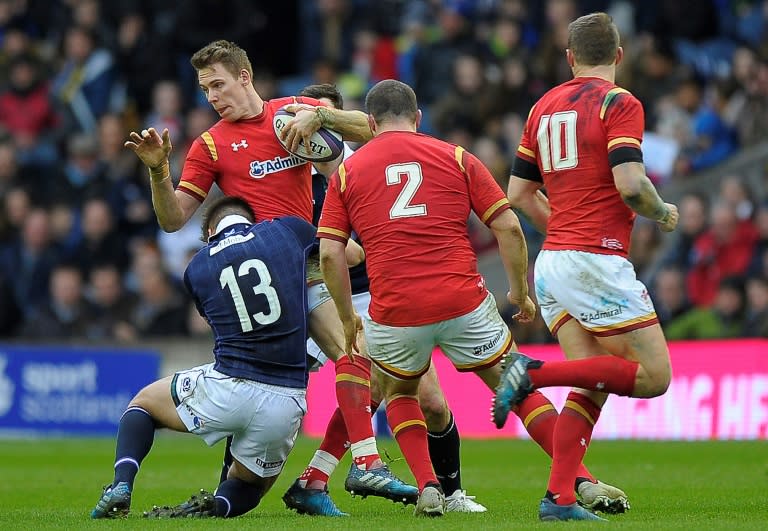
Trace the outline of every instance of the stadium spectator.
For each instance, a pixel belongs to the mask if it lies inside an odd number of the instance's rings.
[[[669,340],[712,339],[734,338],[743,335],[745,331],[745,295],[743,279],[738,277],[728,277],[721,280],[716,290],[714,300],[710,307],[704,307],[694,308],[669,322],[665,327],[665,332]]]
[[[748,278],[746,284],[746,314],[745,335],[751,337],[759,337],[768,338],[768,277],[755,275]]]
[[[749,269],[749,274],[761,275],[765,275],[768,270],[763,265],[765,256],[768,256],[768,198],[759,205],[754,218],[754,222],[758,235],[758,240],[755,246]]]
[[[113,340],[130,340],[132,331],[128,328],[137,302],[136,296],[124,288],[121,271],[112,263],[102,263],[93,265],[90,270],[88,285],[85,290],[86,297],[94,309],[94,315],[88,327],[87,335],[90,340],[104,341]]]
[[[691,309],[691,306],[687,298],[684,272],[676,266],[665,266],[655,276],[653,288],[653,293],[657,315],[662,326],[666,330],[666,325]]]
[[[734,210],[739,221],[747,221],[752,220],[755,210],[755,195],[745,180],[741,177],[737,175],[729,175],[723,177],[720,182],[718,198],[729,205]]]
[[[59,251],[51,244],[50,223],[49,213],[41,208],[33,208],[24,218],[19,233],[14,240],[4,245],[0,251],[0,267],[7,278],[13,279],[12,286],[15,301],[25,314],[33,307],[41,305],[47,300],[49,293],[49,278],[54,267],[60,262],[61,258]]]
[[[661,245],[661,237],[654,222],[645,218],[640,218],[635,221],[632,233],[628,259],[632,262],[638,278],[646,281],[650,275],[656,259],[658,250]]]
[[[130,259],[126,239],[119,236],[115,229],[114,218],[108,202],[100,197],[94,197],[84,201],[80,218],[80,227],[81,239],[79,243],[73,250],[70,260],[78,265],[84,278],[88,277],[92,267],[98,264],[108,263],[113,264],[123,273],[128,268]]]
[[[167,272],[161,269],[152,269],[144,272],[138,280],[138,298],[130,316],[130,320],[120,327],[120,336],[127,341],[135,341],[146,338],[182,336],[187,335],[187,301],[184,295]]]
[[[15,239],[21,233],[21,229],[32,207],[32,202],[26,188],[21,186],[12,186],[3,191],[2,196],[2,209],[0,212],[0,245],[9,243]]]
[[[732,276],[745,274],[752,258],[758,236],[755,227],[750,220],[739,221],[734,208],[727,203],[719,202],[712,208],[710,228],[695,239],[692,249],[692,264],[686,280],[690,300],[695,306],[708,307],[715,299],[718,287],[724,278]]]
[[[65,127],[67,131],[95,132],[98,119],[109,110],[114,94],[116,79],[115,65],[110,51],[98,45],[96,38],[90,29],[78,26],[67,27],[64,39],[64,62],[53,80],[52,89],[53,95],[61,106],[65,116]]]
[[[709,217],[709,198],[705,193],[691,192],[682,196],[680,200],[680,221],[678,229],[667,249],[660,259],[662,266],[675,266],[685,272],[689,270],[695,259],[693,249],[695,241],[708,229]]]
[[[181,144],[184,134],[184,121],[182,92],[178,82],[170,80],[162,80],[155,84],[152,91],[152,108],[143,121],[145,127],[153,127],[159,130],[168,129],[171,141],[175,144]]]
[[[84,297],[83,282],[82,274],[76,265],[63,263],[54,267],[50,275],[50,300],[32,306],[25,319],[20,336],[29,341],[66,340],[88,337],[88,329],[94,316],[92,308]],[[25,301],[24,305],[29,306],[29,302]]]
[[[0,125],[9,131],[13,136],[18,158],[21,163],[51,164],[57,160],[58,154],[54,141],[59,119],[50,101],[50,95],[47,81],[41,77],[40,66],[32,57],[24,55],[14,59],[10,66],[8,89],[0,94]]]
[[[99,156],[99,145],[95,133],[78,133],[69,137],[67,144],[67,155],[60,170],[51,169],[49,178],[51,182],[46,192],[45,200],[48,204],[54,201],[68,203],[74,210],[79,210],[82,206],[84,200],[94,196],[103,196],[107,191],[109,187],[105,166]]]

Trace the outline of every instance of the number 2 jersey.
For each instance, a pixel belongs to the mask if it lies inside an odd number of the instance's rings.
[[[283,106],[293,103],[305,103],[317,106],[322,104],[318,100],[304,97],[287,97],[265,101],[263,110],[258,116],[234,122],[219,121],[194,141],[186,157],[180,181],[176,188],[203,202],[215,181],[226,195],[240,197],[247,201],[255,211],[256,220],[260,221],[285,216],[297,216],[309,222],[312,218],[312,203],[311,164],[287,152],[275,136],[273,122],[274,113]]]
[[[236,222],[223,228],[191,260],[185,272],[184,283],[191,294],[201,315],[207,319],[215,334],[214,357],[216,370],[231,377],[247,379],[275,385],[297,388],[307,387],[306,352],[307,320],[305,271],[307,255],[315,240],[315,227],[296,217],[281,218],[250,225],[243,217],[230,217]]]
[[[641,144],[644,125],[644,115],[641,103],[627,91],[603,79],[591,77],[578,77],[549,90],[533,107],[529,115],[511,172],[517,177],[543,183],[550,202],[551,211],[543,248],[549,250],[578,250],[602,254],[614,254],[627,257],[631,232],[635,215],[624,203],[616,188],[611,170],[613,166],[627,162],[642,162]]]
[[[509,206],[506,197],[488,171],[477,158],[462,148],[419,133],[391,131],[379,134],[343,163],[331,178],[318,229],[318,237],[346,242],[353,230],[359,235],[365,249],[371,296],[369,314],[376,323],[392,326],[416,326],[434,323],[466,314],[479,306],[488,293],[483,279],[477,270],[477,260],[468,238],[467,221],[472,210],[488,225]]]

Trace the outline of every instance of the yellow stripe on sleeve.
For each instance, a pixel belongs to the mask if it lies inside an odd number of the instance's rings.
[[[633,144],[640,148],[641,144],[640,141],[634,138],[630,137],[619,137],[612,140],[608,143],[608,149],[611,149],[614,145],[619,144]]]
[[[531,150],[521,145],[519,146],[518,147],[518,152],[522,153],[522,154],[535,159],[535,153]]]
[[[178,187],[186,188],[191,191],[203,198],[207,197],[207,192],[195,185],[189,182],[185,181],[180,181]]]
[[[217,149],[213,138],[210,132],[206,131],[200,135],[207,146],[213,161],[218,161],[218,156]]]
[[[499,200],[486,210],[481,217],[481,221],[484,223],[497,211],[501,208],[505,206],[509,206],[509,201],[508,203],[507,197]]]
[[[323,233],[340,237],[348,240],[350,235],[342,231],[333,228],[327,227],[322,227],[322,226],[318,228],[317,233],[319,234]]]
[[[459,167],[463,173],[464,171],[465,173],[465,168],[462,162],[463,158],[463,155],[465,151],[463,147],[459,146],[456,146],[454,155]]]
[[[346,189],[346,169],[344,163],[342,162],[339,166],[337,171],[340,179],[340,192],[344,192]]]

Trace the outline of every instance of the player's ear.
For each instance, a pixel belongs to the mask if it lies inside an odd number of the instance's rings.
[[[615,65],[619,65],[623,59],[624,55],[623,47],[619,46],[617,49]]]
[[[368,124],[371,131],[371,132],[375,133],[376,131],[376,122],[372,115],[368,113],[367,118]]]
[[[245,69],[241,69],[239,79],[240,83],[244,86],[251,84],[251,81],[250,76],[247,70]]]
[[[568,48],[566,50],[566,56],[568,64],[570,68],[573,68],[575,64],[575,59],[572,51]]]
[[[417,109],[415,125],[417,130],[419,129],[420,125],[423,115],[421,109]]]

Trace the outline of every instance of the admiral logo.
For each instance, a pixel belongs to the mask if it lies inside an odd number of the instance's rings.
[[[579,317],[582,322],[592,322],[604,319],[615,317],[623,313],[622,306],[617,306],[614,308],[609,310],[603,311],[598,311],[593,313],[581,312]]]
[[[308,162],[294,155],[289,155],[285,157],[275,157],[274,159],[265,161],[252,161],[250,164],[250,169],[249,173],[251,177],[258,179],[262,178],[268,174],[299,166],[305,164]]]
[[[503,331],[499,331],[488,343],[474,347],[473,352],[474,355],[478,355],[493,350],[497,345],[501,338],[503,337],[504,333]]]
[[[261,467],[265,469],[272,469],[281,467],[283,465],[284,461],[265,462],[260,458],[256,458],[256,464]]]

